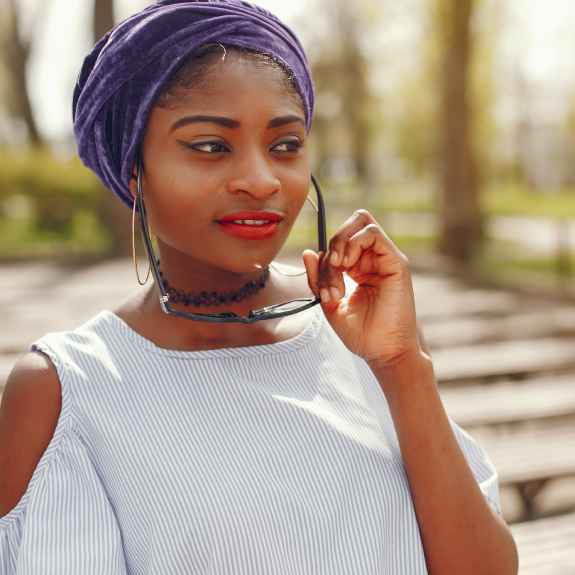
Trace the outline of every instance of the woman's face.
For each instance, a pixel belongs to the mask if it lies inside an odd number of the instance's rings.
[[[279,70],[256,64],[235,54],[228,54],[225,60],[212,68],[197,88],[193,88],[173,107],[152,109],[144,146],[143,194],[149,219],[158,241],[162,258],[185,263],[199,263],[237,273],[249,272],[272,261],[280,250],[306,198],[310,183],[310,169],[306,143],[305,115],[302,104],[286,88]],[[133,180],[131,192],[137,191]]]

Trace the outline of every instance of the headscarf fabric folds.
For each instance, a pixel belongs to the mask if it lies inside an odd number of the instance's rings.
[[[159,0],[151,6],[121,23],[99,41],[85,60],[79,75],[73,98],[74,130],[78,153],[84,164],[95,172],[105,187],[113,191],[129,208],[133,202],[129,187],[133,171],[136,151],[152,109],[163,88],[174,75],[187,56],[201,46],[212,43],[237,45],[247,49],[270,54],[283,62],[293,75],[306,109],[307,130],[311,124],[314,106],[314,88],[308,63],[302,47],[293,32],[273,15],[261,8],[239,0]]]

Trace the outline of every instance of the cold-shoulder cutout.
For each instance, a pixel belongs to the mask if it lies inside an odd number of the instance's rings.
[[[28,465],[28,476],[17,487],[25,490],[18,501],[13,491],[11,501],[4,506],[13,508],[0,519],[0,575],[24,575],[40,573],[44,575],[60,575],[64,573],[88,575],[127,575],[121,535],[112,506],[84,443],[74,427],[71,382],[78,374],[69,363],[70,359],[64,349],[55,349],[49,344],[65,334],[50,334],[31,345],[32,353],[19,362],[10,377],[1,408],[1,426],[0,440],[3,457],[8,464],[21,470]],[[9,480],[11,473],[4,464],[0,474],[9,491],[13,487]]]
[[[61,386],[57,370],[51,360],[43,353],[36,351],[28,354],[17,363],[8,378],[0,407],[0,517],[5,516],[16,506],[26,491],[29,483],[38,464],[53,437],[61,411]]]

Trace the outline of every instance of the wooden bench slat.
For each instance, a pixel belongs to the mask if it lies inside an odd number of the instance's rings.
[[[550,541],[558,541],[565,533],[575,533],[575,513],[571,513],[564,515],[521,523],[512,524],[511,528],[516,542],[529,549],[532,544],[545,545]]]
[[[508,341],[486,344],[448,348],[436,350],[432,354],[436,376],[439,382],[458,381],[463,381],[467,379],[479,379],[496,376],[508,376],[512,375],[571,368],[575,368],[575,337],[567,338],[546,338],[526,340]]]
[[[529,380],[517,382],[504,382],[487,385],[467,386],[452,388],[440,388],[440,394],[448,415],[462,427],[467,427],[550,417],[575,413],[575,374],[561,377]]]
[[[519,575],[565,575],[575,573],[575,514],[568,515],[515,524],[510,526],[518,548],[520,564]]]
[[[485,450],[498,472],[501,485],[518,483],[571,475],[575,475],[575,425],[563,426],[545,430],[532,430],[504,435],[486,433],[483,429],[470,430],[470,434],[474,437]]]
[[[446,347],[515,339],[519,337],[526,339],[530,337],[545,337],[561,335],[573,335],[575,331],[575,306],[558,306],[539,310],[524,312],[517,312],[503,317],[455,317],[436,319],[422,322],[423,332],[428,343],[432,349]]]
[[[518,296],[510,292],[485,289],[475,289],[445,290],[428,292],[415,288],[415,296],[417,315],[420,320],[424,321],[439,317],[466,316],[482,314],[497,315],[507,314],[519,308],[520,304]]]

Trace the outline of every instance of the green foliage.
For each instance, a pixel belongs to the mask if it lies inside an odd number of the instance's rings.
[[[20,152],[0,149],[0,253],[1,257],[70,253],[101,253],[106,250],[108,239],[100,220],[103,189],[94,174],[82,165],[79,159],[64,162],[57,160],[47,149],[32,149]]]
[[[329,36],[317,39],[312,67],[317,97],[317,109],[310,141],[315,163],[320,167],[330,158],[351,158],[357,169],[357,179],[362,189],[368,187],[374,178],[372,172],[373,146],[381,119],[380,103],[372,92],[370,84],[371,69],[369,59],[362,49],[362,38],[369,26],[377,21],[380,8],[375,0],[361,0],[352,6],[343,0],[333,0],[323,5]]]
[[[0,201],[13,194],[20,194],[31,197],[37,203],[39,220],[62,219],[64,214],[71,215],[75,208],[95,207],[100,199],[101,186],[93,173],[82,165],[78,158],[65,162],[56,160],[47,149],[31,149],[23,152],[0,150]]]
[[[534,191],[519,183],[511,182],[507,183],[491,184],[484,189],[481,199],[483,210],[486,215],[517,215],[562,218],[575,218],[575,188],[556,192],[543,193]]]
[[[538,274],[553,275],[557,275],[559,270],[557,258],[549,257],[545,258],[523,259],[516,258],[516,259],[490,260],[482,263],[485,270],[491,272],[498,272],[510,270],[515,270],[527,272],[533,272]],[[575,257],[569,258],[569,269],[575,270]]]

